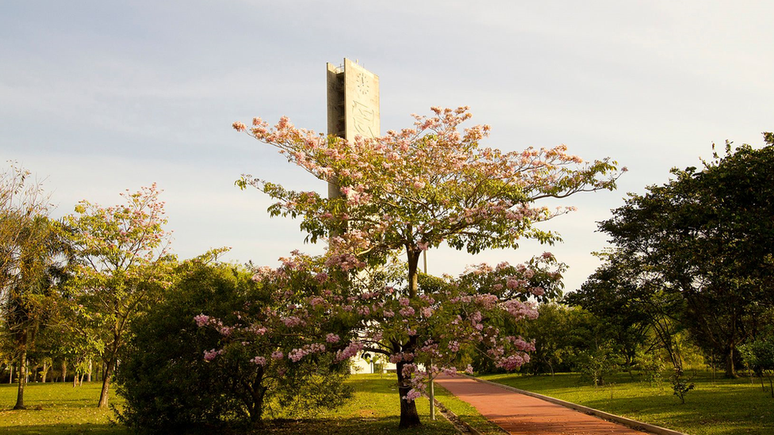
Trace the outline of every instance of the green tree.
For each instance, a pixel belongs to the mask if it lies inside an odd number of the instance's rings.
[[[573,354],[573,344],[570,340],[574,332],[570,308],[557,303],[549,303],[539,305],[537,319],[525,322],[523,326],[523,337],[534,340],[535,350],[530,356],[530,363],[524,368],[533,374],[549,373],[553,376],[556,371],[569,370],[569,360]]]
[[[762,385],[764,374],[768,379],[770,384],[771,396],[774,399],[774,382],[772,382],[772,376],[774,376],[774,335],[770,336],[758,338],[751,342],[740,346],[740,353],[744,362],[761,380]]]
[[[705,161],[702,171],[692,167],[683,170],[673,169],[674,179],[662,186],[649,186],[646,195],[631,195],[624,206],[614,210],[612,218],[600,224],[600,229],[609,234],[623,257],[636,260],[650,277],[649,282],[659,286],[651,290],[679,296],[685,303],[681,318],[690,329],[695,340],[709,353],[724,355],[726,376],[735,377],[736,348],[752,335],[751,321],[759,311],[774,304],[774,222],[771,218],[774,214],[774,134],[764,133],[766,145],[759,149],[744,145],[734,150],[728,142],[724,156],[716,154],[711,161]]]
[[[661,348],[666,352],[675,370],[682,370],[682,361],[675,335],[684,328],[680,322],[684,304],[681,298],[677,295],[663,291],[664,286],[659,275],[648,273],[648,267],[640,262],[638,257],[629,257],[618,251],[612,251],[601,255],[605,262],[587,280],[578,291],[568,295],[564,302],[581,307],[593,314],[609,326],[610,335],[616,338],[615,342],[625,360],[627,366],[631,368],[640,347]],[[649,344],[651,335],[656,338],[656,343]]]
[[[72,308],[90,333],[81,338],[90,341],[98,341],[92,346],[101,350],[103,384],[98,407],[108,407],[109,385],[117,363],[119,352],[124,345],[128,328],[136,316],[157,297],[159,291],[168,284],[167,275],[171,260],[167,254],[168,234],[163,228],[166,221],[163,202],[159,200],[159,191],[154,184],[135,193],[124,192],[125,203],[106,208],[82,200],[75,208],[76,213],[65,217],[68,235],[78,255],[77,274],[72,286],[74,292]]]

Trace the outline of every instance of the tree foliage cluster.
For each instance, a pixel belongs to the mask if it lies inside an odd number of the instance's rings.
[[[612,211],[613,216],[599,224],[600,230],[609,235],[614,248],[602,255],[604,263],[568,301],[589,311],[617,327],[620,343],[642,343],[647,336],[656,340],[649,344],[662,348],[674,369],[680,373],[688,344],[680,338],[689,337],[691,344],[699,346],[707,361],[723,360],[725,376],[734,377],[741,363],[740,346],[766,338],[774,301],[774,147],[774,135],[764,133],[765,146],[757,149],[745,144],[735,149],[727,142],[724,154],[715,153],[713,159],[703,162],[703,168],[672,169],[673,178],[664,185],[648,187],[644,195],[631,194],[624,205]]]

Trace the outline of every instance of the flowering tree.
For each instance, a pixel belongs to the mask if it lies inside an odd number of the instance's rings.
[[[129,339],[116,372],[116,385],[125,402],[119,416],[122,422],[135,429],[164,433],[190,433],[205,428],[207,432],[217,432],[212,425],[256,422],[269,412],[274,418],[306,416],[321,408],[330,408],[342,403],[350,387],[344,383],[346,365],[344,360],[334,361],[336,351],[343,349],[350,340],[352,327],[338,322],[347,320],[326,314],[320,302],[334,281],[317,279],[314,264],[293,266],[289,263],[278,270],[263,269],[252,271],[240,266],[217,263],[211,252],[195,259],[185,261],[175,267],[173,286],[164,291],[164,297],[132,322]]]
[[[497,366],[509,370],[517,368],[530,359],[526,352],[534,349],[533,345],[518,337],[504,334],[512,322],[537,317],[534,305],[528,301],[555,297],[559,290],[562,268],[549,253],[536,258],[526,265],[511,266],[505,263],[492,267],[483,264],[472,268],[457,279],[423,276],[420,282],[420,296],[411,301],[394,283],[406,282],[394,274],[395,262],[380,268],[351,269],[338,263],[331,265],[331,254],[313,258],[294,251],[291,257],[282,259],[282,264],[278,269],[258,268],[253,278],[260,288],[241,309],[220,318],[204,312],[191,318],[200,328],[216,331],[220,337],[217,346],[204,350],[201,358],[219,367],[241,373],[238,395],[252,421],[260,420],[266,395],[277,395],[278,385],[287,385],[288,380],[310,378],[305,374],[313,365],[337,365],[363,352],[383,354],[397,366],[403,407],[415,408],[414,400],[424,392],[427,380],[441,372],[456,373],[461,357],[472,352],[478,352],[494,361]]]
[[[95,347],[100,350],[103,366],[103,384],[98,407],[107,407],[110,380],[116,366],[118,353],[124,344],[126,331],[131,320],[149,300],[154,291],[165,284],[164,277],[169,233],[165,231],[164,203],[158,199],[160,192],[154,184],[134,193],[126,192],[121,194],[127,202],[111,207],[102,207],[84,200],[75,207],[76,214],[64,217],[70,238],[78,253],[77,277],[73,282],[78,301],[73,306],[81,320],[99,335]]]
[[[461,129],[461,124],[471,117],[466,106],[455,110],[434,108],[432,117],[416,116],[414,127],[373,139],[358,137],[353,141],[319,135],[311,131],[295,128],[285,117],[273,128],[257,117],[249,130],[243,123],[234,123],[234,128],[279,149],[289,160],[323,181],[337,183],[343,195],[339,198],[327,199],[314,192],[295,192],[270,182],[245,175],[236,183],[243,188],[250,184],[279,201],[269,208],[270,214],[303,218],[301,227],[313,242],[321,237],[329,239],[328,265],[349,269],[384,263],[396,250],[405,252],[408,269],[405,289],[399,290],[401,300],[405,300],[404,312],[420,316],[419,309],[433,306],[438,300],[432,295],[420,294],[418,262],[422,251],[443,244],[476,253],[489,248],[516,248],[520,238],[524,237],[550,243],[558,239],[556,234],[534,227],[535,223],[548,220],[569,210],[536,206],[534,202],[544,198],[563,198],[579,192],[613,188],[620,173],[609,158],[584,165],[580,158],[567,154],[564,146],[548,149],[528,149],[522,152],[507,152],[479,146],[479,141],[488,135],[489,127],[485,125]],[[402,359],[398,364],[401,401],[401,427],[420,424],[410,395],[412,372],[403,370],[411,360]],[[393,355],[413,355],[423,344],[415,334],[395,338],[391,351]]]

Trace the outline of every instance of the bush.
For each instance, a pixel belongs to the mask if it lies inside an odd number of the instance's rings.
[[[774,336],[770,336],[761,338],[739,347],[739,351],[745,364],[751,370],[760,378],[762,386],[765,392],[765,387],[763,387],[763,379],[764,375],[768,378],[770,386],[772,399],[774,396],[774,382],[772,382],[772,375],[774,375]]]
[[[121,358],[121,364],[116,374],[119,394],[126,398],[125,408],[118,414],[120,421],[139,431],[161,433],[191,431],[198,427],[204,429],[217,425],[254,423],[260,420],[266,407],[285,407],[284,415],[292,414],[299,407],[337,406],[347,394],[343,383],[345,366],[331,367],[324,357],[309,359],[281,376],[270,376],[259,366],[233,353],[209,362],[203,359],[204,352],[219,347],[221,336],[213,328],[199,328],[193,318],[203,312],[228,320],[246,306],[260,306],[267,303],[259,285],[252,281],[250,272],[223,265],[210,266],[193,260],[180,266],[175,284],[166,293],[163,301],[133,323],[131,340]]]
[[[593,386],[600,386],[605,384],[605,379],[611,375],[619,371],[621,363],[621,358],[609,347],[605,346],[595,350],[582,351],[578,353],[576,362],[581,373],[581,378],[592,382]]]

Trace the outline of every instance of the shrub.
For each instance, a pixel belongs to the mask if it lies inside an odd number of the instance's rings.
[[[205,352],[219,347],[221,336],[214,328],[199,328],[193,318],[203,312],[225,319],[233,317],[247,305],[259,307],[270,303],[256,283],[251,280],[252,274],[233,266],[204,264],[200,261],[189,261],[180,266],[176,282],[166,294],[163,301],[155,306],[132,324],[132,335],[117,372],[118,391],[126,400],[125,407],[119,414],[120,421],[139,431],[161,433],[191,431],[216,425],[254,423],[261,419],[265,407],[285,407],[284,414],[290,414],[302,407],[307,411],[322,406],[337,406],[348,394],[343,384],[345,366],[330,366],[323,356],[298,365],[281,376],[268,376],[261,367],[232,352],[212,361],[205,361]],[[288,406],[294,403],[301,406]]]

